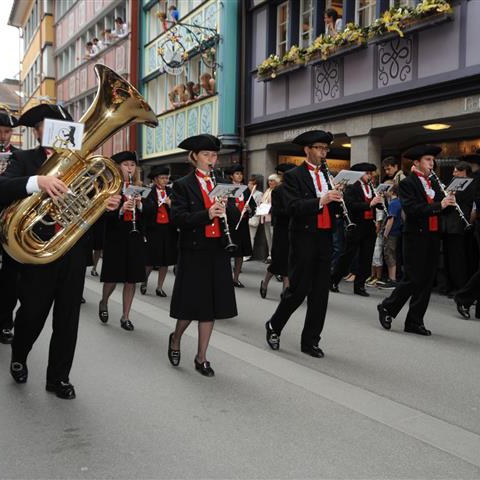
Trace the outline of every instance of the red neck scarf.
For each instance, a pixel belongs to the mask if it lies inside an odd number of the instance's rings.
[[[164,201],[167,195],[165,190],[157,188],[156,187],[157,203],[157,207],[156,224],[169,224],[169,219],[168,212]]]
[[[432,186],[431,180],[423,173],[413,166],[411,170],[419,179],[422,184],[425,193],[425,197],[428,204],[432,204],[435,199],[428,195],[427,189],[433,191]],[[429,232],[438,232],[439,228],[438,217],[437,215],[433,215],[428,217],[428,224]]]
[[[365,182],[361,182],[362,190],[364,193],[364,200],[369,206],[372,200],[369,195],[371,194],[370,190],[370,186],[366,183]],[[371,209],[365,211],[364,214],[364,220],[373,220],[374,216],[373,215],[372,207]]]
[[[324,205],[323,209],[317,214],[317,229],[327,230],[332,228],[332,224],[329,210],[328,205]],[[322,184],[320,176],[320,172],[319,167],[312,166],[310,163],[306,162],[309,171],[313,171],[314,172],[316,184],[320,192],[322,192]]]
[[[205,208],[208,209],[216,202],[210,199],[208,193],[212,191],[214,187],[211,178],[202,172],[197,169],[195,173],[202,195]],[[219,238],[221,234],[219,218],[215,217],[209,224],[205,226],[205,236],[208,238]],[[200,179],[202,179],[205,181],[208,192],[203,188]]]

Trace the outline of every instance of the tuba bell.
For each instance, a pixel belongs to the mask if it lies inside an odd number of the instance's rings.
[[[122,128],[134,123],[142,123],[154,128],[159,123],[153,111],[134,87],[111,69],[98,63],[94,68],[99,83],[96,96],[92,104],[79,121],[85,124],[84,129],[82,149],[78,151],[66,149],[56,151],[40,168],[38,175],[55,175],[65,183],[69,191],[61,200],[54,200],[42,192],[34,194],[7,207],[0,215],[0,239],[6,252],[18,262],[32,264],[46,264],[54,261],[70,250],[105,211],[105,203],[111,195],[119,193],[123,181],[117,166],[109,157],[93,154],[106,140]],[[55,234],[48,240],[41,239],[34,229],[39,226],[55,227]]]

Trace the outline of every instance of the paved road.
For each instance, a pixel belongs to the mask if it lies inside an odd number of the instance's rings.
[[[246,263],[242,280],[247,288],[236,291],[240,315],[235,319],[217,322],[209,355],[217,376],[213,379],[204,379],[193,370],[196,341],[194,325],[182,345],[182,367],[173,369],[166,358],[167,338],[174,322],[168,315],[169,300],[153,296],[153,275],[149,294],[135,298],[132,319],[136,328],[132,334],[119,328],[121,294],[115,291],[110,306],[111,323],[102,326],[96,317],[101,284],[90,276],[87,280],[77,355],[71,378],[77,389],[77,400],[65,402],[43,391],[49,329],[41,337],[29,359],[30,379],[26,386],[15,385],[8,374],[9,347],[0,345],[0,390],[0,478],[30,479],[57,478],[91,479],[202,478],[480,478],[480,355],[480,321],[459,320],[451,303],[440,297],[434,297],[425,322],[434,334],[430,339],[402,333],[402,313],[389,333],[377,325],[375,305],[385,293],[372,289],[372,298],[353,297],[350,285],[341,285],[342,294],[332,294],[322,343],[327,357],[316,360],[299,352],[299,335],[305,308],[300,308],[282,334],[280,352],[270,352],[264,341],[264,323],[275,308],[281,285],[273,280],[267,300],[259,299],[258,286],[265,265],[255,262]],[[171,292],[173,277],[168,275],[166,291]]]

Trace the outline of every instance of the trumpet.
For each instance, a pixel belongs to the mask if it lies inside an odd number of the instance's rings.
[[[385,198],[383,194],[379,194],[374,186],[372,181],[371,180],[367,182],[375,197],[376,196],[380,196],[383,200],[382,205],[382,209],[384,213],[385,217],[388,217],[388,211],[387,207],[385,203]]]
[[[130,197],[129,195],[129,200],[133,200],[132,221],[132,228],[130,232],[131,233],[139,232],[138,231],[136,227],[136,204],[137,196],[135,195],[131,195]],[[129,185],[133,185],[134,184],[133,180],[133,176],[129,173],[129,179],[128,183]]]
[[[342,209],[342,213],[345,223],[346,221],[345,230],[347,231],[351,231],[355,229],[357,225],[351,221],[345,201],[342,196],[340,203]],[[328,184],[330,189],[334,191],[335,187],[333,180],[333,176],[332,176],[326,161],[321,161],[321,168],[326,175]]]
[[[445,185],[441,181],[437,174],[432,170],[431,171],[429,177],[430,179],[435,181],[438,185],[443,195],[446,197],[451,193],[447,191]],[[455,201],[454,207],[463,223],[464,223],[465,227],[464,228],[466,232],[472,229],[472,226],[464,214],[457,202]]]
[[[220,217],[221,228],[224,236],[225,236],[227,243],[225,250],[229,253],[233,253],[238,249],[238,245],[235,244],[232,239],[228,223],[228,220],[226,212]],[[210,174],[213,182],[214,186],[216,186],[217,182],[214,170],[212,166],[210,166],[211,170]],[[221,204],[226,208],[226,204],[225,200],[219,197],[215,197],[215,200]]]

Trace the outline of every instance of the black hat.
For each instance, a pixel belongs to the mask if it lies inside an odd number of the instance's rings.
[[[135,151],[123,151],[116,154],[112,155],[111,159],[116,163],[119,164],[123,162],[124,161],[134,161],[137,165],[138,163],[138,159]]]
[[[202,150],[211,151],[219,151],[221,148],[221,144],[220,140],[216,137],[212,135],[208,134],[202,134],[185,138],[177,147],[185,150],[197,152]]]
[[[68,121],[73,121],[73,119],[65,108],[59,105],[49,104],[40,104],[28,110],[22,114],[18,121],[19,125],[23,125],[29,127],[34,127],[40,122],[47,118]]]
[[[292,163],[281,163],[283,164],[278,164],[275,169],[277,173],[284,173],[287,171],[296,167],[296,165]]]
[[[366,162],[361,162],[363,163],[358,163],[351,166],[350,169],[351,171],[362,172],[372,172],[377,170],[377,166],[375,164]]]
[[[152,180],[157,176],[160,175],[168,175],[170,174],[170,170],[168,166],[162,165],[157,165],[153,167],[148,175],[148,178]]]
[[[468,162],[469,163],[480,164],[480,148],[477,152],[477,154],[473,154],[462,156],[459,160]]]
[[[18,126],[18,119],[6,112],[0,112],[0,126],[11,127],[9,128],[14,128]]]
[[[292,141],[294,143],[301,146],[309,146],[315,143],[323,143],[330,144],[333,140],[333,134],[320,130],[312,130],[303,133],[294,138]]]
[[[428,155],[437,156],[442,150],[442,148],[434,145],[419,145],[410,148],[403,153],[403,157],[412,160],[420,160],[422,156]]]
[[[244,172],[244,168],[242,165],[238,164],[233,164],[225,170],[225,173],[229,175],[233,175],[234,173],[239,172],[243,173]]]

